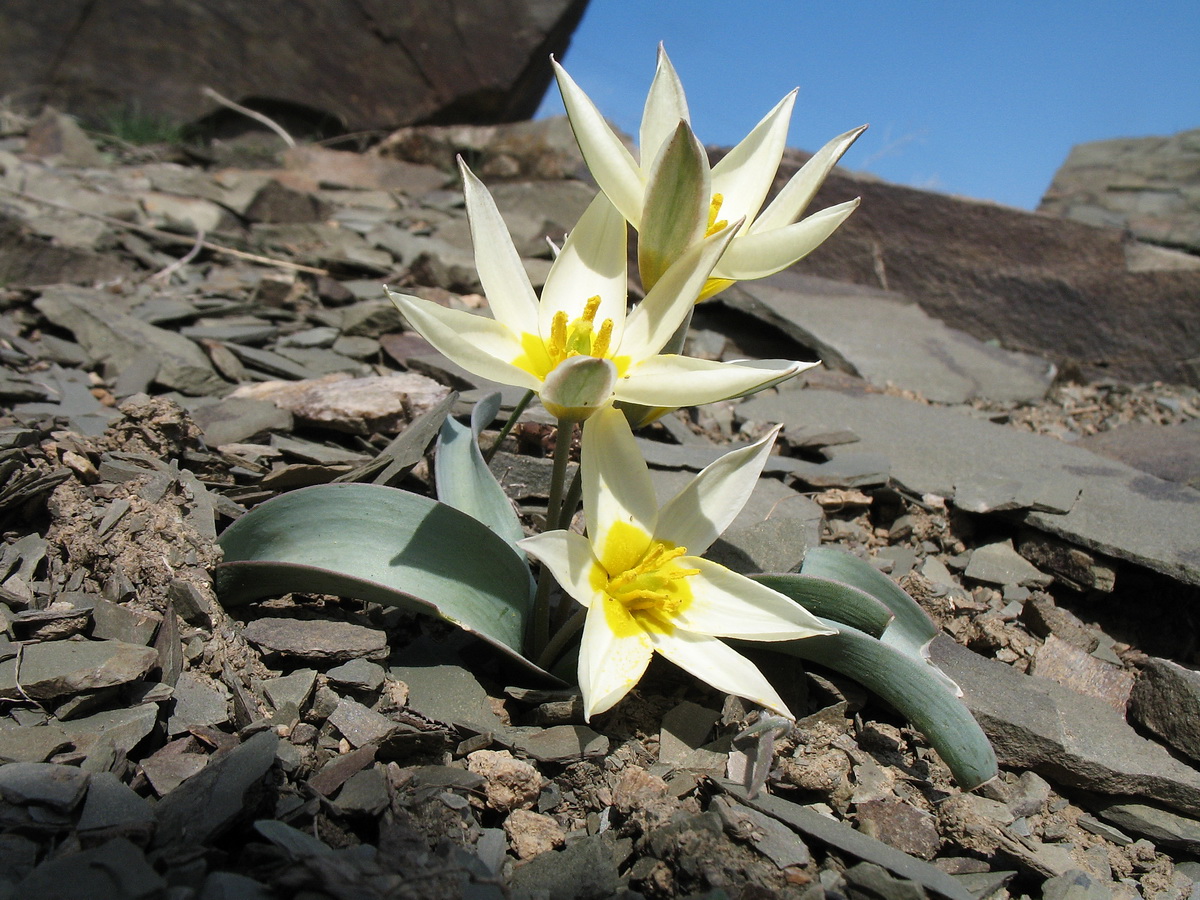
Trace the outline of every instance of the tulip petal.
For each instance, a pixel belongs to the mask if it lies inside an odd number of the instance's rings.
[[[747,224],[756,216],[772,184],[785,148],[790,118],[796,95],[794,89],[764,117],[747,136],[712,168],[713,192],[722,194],[723,200],[720,216],[730,221],[744,217]]]
[[[516,333],[537,333],[538,313],[538,300],[506,226],[489,191],[460,159],[459,163],[464,183],[464,191],[478,275],[494,317]]]
[[[670,138],[680,121],[690,122],[690,116],[682,84],[661,43],[658,48],[656,72],[647,96],[639,132],[639,154],[644,171],[657,156],[662,146]]]
[[[583,501],[587,516],[588,535],[595,554],[610,575],[620,573],[637,565],[648,547],[657,522],[658,510],[657,500],[648,469],[623,413],[611,406],[594,413],[584,424],[581,455],[581,477],[583,481]]]
[[[583,698],[585,720],[614,706],[637,684],[653,656],[653,647],[648,636],[618,601],[605,597],[593,602],[588,609],[579,653],[578,676]]]
[[[671,635],[653,633],[649,635],[656,649],[675,664],[720,691],[742,697],[792,718],[782,699],[754,664],[716,638],[676,629]]]
[[[647,358],[658,353],[693,309],[696,300],[714,266],[730,243],[736,227],[728,227],[692,246],[670,266],[642,301],[627,316],[619,353],[634,360]]]
[[[607,195],[622,214],[636,228],[640,224],[644,190],[639,166],[592,102],[556,61],[552,59],[552,63],[568,117],[585,162],[600,188]]]
[[[606,318],[613,321],[612,346],[618,346],[624,325],[628,295],[627,229],[625,220],[604,194],[600,193],[593,200],[571,231],[553,263],[543,288],[538,329],[543,340],[549,341],[552,320],[556,312],[564,311],[572,322],[580,316],[587,301],[594,296],[600,296],[600,306],[594,319],[598,327]]]
[[[795,640],[822,634],[836,633],[802,606],[782,594],[709,560],[687,556],[681,558],[681,564],[701,570],[687,581],[693,592],[693,599],[675,618],[676,625],[688,631],[717,636],[763,641]]]
[[[817,247],[834,232],[857,207],[860,202],[857,198],[813,214],[792,225],[767,231],[754,230],[735,239],[712,272],[714,277],[735,280],[757,279],[779,272],[801,259]]]
[[[711,182],[706,154],[686,122],[681,121],[655,159],[648,176],[642,224],[638,236],[638,267],[644,289],[651,290],[671,264],[705,236],[711,196]]]
[[[779,426],[761,439],[748,446],[725,454],[705,468],[660,509],[655,537],[686,548],[690,556],[701,556],[737,516],[753,492],[779,430]]]
[[[558,583],[568,595],[585,607],[590,607],[600,596],[591,584],[592,571],[597,564],[588,540],[581,535],[562,530],[541,533],[518,541],[518,546],[549,569]]]
[[[750,393],[785,379],[814,364],[797,362],[792,369],[782,371],[732,363],[726,363],[673,355],[664,355],[650,358],[634,365],[617,383],[613,393],[616,399],[646,406],[675,408],[705,404]]]
[[[829,173],[846,151],[866,129],[865,125],[834,137],[802,166],[756,220],[749,231],[756,232],[787,226],[796,221],[807,207]]]
[[[499,382],[531,390],[538,390],[542,383],[535,375],[509,362],[523,356],[523,349],[517,337],[504,325],[492,319],[458,310],[448,309],[430,301],[388,290],[388,296],[414,328],[439,351],[454,362],[476,375]]]

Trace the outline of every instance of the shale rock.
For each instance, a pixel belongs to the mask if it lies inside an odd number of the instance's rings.
[[[202,4],[163,4],[145,0],[111,0],[97,4],[76,0],[52,7],[34,0],[6,3],[0,18],[0,53],[8,62],[0,79],[0,95],[19,95],[31,102],[50,102],[67,112],[96,117],[125,113],[185,124],[222,109],[200,91],[206,86],[235,101],[248,101],[312,126],[332,119],[338,127],[352,131],[386,128],[424,121],[504,122],[531,117],[551,79],[550,53],[562,56],[587,0],[444,4],[431,0],[403,4],[273,0],[252,7],[231,0]],[[171,78],[161,77],[164,59],[171,59]]]

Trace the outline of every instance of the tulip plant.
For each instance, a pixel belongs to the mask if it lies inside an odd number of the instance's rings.
[[[994,776],[996,760],[986,739],[957,696],[957,687],[927,660],[935,628],[920,608],[888,578],[852,555],[821,548],[809,552],[801,572],[746,576],[703,558],[706,551],[743,507],[757,482],[777,432],[720,457],[661,505],[632,430],[668,410],[743,396],[779,383],[813,364],[786,360],[715,362],[681,355],[693,306],[739,280],[763,277],[795,263],[826,239],[857,206],[855,199],[800,218],[833,165],[863,129],[848,131],[821,149],[763,209],[783,151],[793,91],[714,167],[691,129],[684,91],[662,48],[640,128],[640,162],[624,147],[592,102],[556,62],[555,73],[581,152],[601,190],[558,250],[539,298],[486,185],[460,163],[478,273],[492,316],[450,309],[408,294],[387,292],[408,323],[444,355],[474,374],[528,391],[491,447],[496,447],[534,395],[559,424],[546,517],[531,536],[488,467],[478,438],[499,412],[499,394],[477,403],[469,426],[447,416],[448,403],[408,428],[410,466],[436,430],[436,500],[377,483],[334,483],[284,494],[246,513],[221,536],[226,559],[217,572],[218,589],[227,605],[294,590],[338,594],[438,615],[477,635],[541,678],[564,676],[579,683],[585,720],[611,709],[638,684],[655,652],[722,692],[738,695],[780,716],[792,717],[776,687],[738,648],[759,647],[818,662],[860,680],[921,728],[966,788]],[[637,231],[638,271],[646,296],[629,308],[626,226]],[[568,490],[570,435],[581,428],[580,469]],[[575,530],[581,499],[583,529]]]

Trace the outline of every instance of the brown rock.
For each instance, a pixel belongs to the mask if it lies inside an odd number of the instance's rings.
[[[541,776],[533,766],[515,758],[507,751],[479,750],[467,755],[468,769],[486,779],[484,787],[486,806],[504,813],[532,806],[536,801],[541,789]]]
[[[1076,646],[1050,634],[1037,652],[1030,674],[1049,679],[1078,692],[1096,697],[1123,714],[1135,682],[1133,675],[1127,671],[1098,659]]]
[[[413,196],[418,196],[445,186],[449,180],[446,174],[431,166],[416,164],[375,154],[364,154],[326,149],[318,146],[304,145],[290,149],[283,154],[284,165],[290,170],[310,179],[314,184],[328,188],[392,191],[398,191]]]
[[[490,179],[515,178],[559,179],[573,177],[587,170],[568,121],[564,116],[534,121],[492,125],[418,126],[403,128],[390,135],[370,152],[382,157],[435,166],[457,177],[456,156],[467,155],[472,161],[472,169],[481,177]]]
[[[651,802],[667,796],[671,790],[663,779],[646,771],[640,767],[631,765],[623,770],[613,795],[613,805],[623,813],[647,805]]]
[[[59,164],[84,167],[102,165],[103,157],[87,135],[74,119],[47,107],[30,128],[24,149],[26,154]]]
[[[565,833],[561,825],[551,817],[525,809],[514,809],[504,823],[504,829],[518,858],[524,860],[550,851],[563,844]]]
[[[1033,597],[1024,605],[1020,618],[1034,634],[1044,638],[1052,634],[1088,653],[1096,649],[1099,644],[1098,636],[1072,613],[1056,605],[1048,595],[1040,594]]]
[[[369,434],[373,432],[396,433],[414,415],[434,406],[449,394],[449,389],[431,379],[413,373],[355,378],[345,373],[333,373],[317,379],[298,381],[269,381],[240,387],[229,396],[236,399],[267,400],[292,413],[296,420],[354,434]]]
[[[922,859],[932,859],[940,848],[941,843],[935,818],[928,813],[901,801],[891,800],[872,800],[857,805],[857,817],[860,830],[902,851]]]
[[[1116,377],[1133,381],[1186,379],[1184,362],[1196,356],[1194,335],[1200,332],[1200,270],[1128,272],[1126,257],[1127,236],[1122,230],[1071,222],[1001,206],[834,172],[811,204],[812,211],[861,195],[862,205],[830,239],[803,261],[799,272],[901,292],[944,323],[982,340],[997,339],[1007,348],[1041,354],[1099,377]],[[780,187],[808,156],[790,150],[775,181]]]
[[[188,123],[222,108],[200,92],[205,85],[238,102],[252,97],[260,106],[311,121],[331,118],[350,131],[395,127],[422,121],[504,122],[531,117],[551,80],[550,53],[563,54],[587,0],[468,2],[448,6],[435,0],[401,3],[341,0],[268,0],[255,4],[218,0],[199,4],[128,0],[43,2],[39,0],[14,0],[0,8],[0,57],[7,61],[0,75],[0,95],[19,96],[31,103],[50,102],[68,112],[97,117],[128,108],[143,116]],[[170,77],[163,77],[165,59],[170,61]]]

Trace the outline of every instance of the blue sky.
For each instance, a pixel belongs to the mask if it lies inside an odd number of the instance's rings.
[[[685,87],[696,133],[706,144],[733,145],[791,88],[799,88],[788,145],[813,151],[835,135],[865,122],[872,127],[843,158],[844,165],[895,182],[1033,209],[1073,145],[1101,139],[1169,134],[1200,127],[1200,0],[778,0],[592,0],[562,63],[616,126],[635,135],[653,70],[657,43],[663,41]],[[561,114],[561,102],[553,86],[538,115]]]

